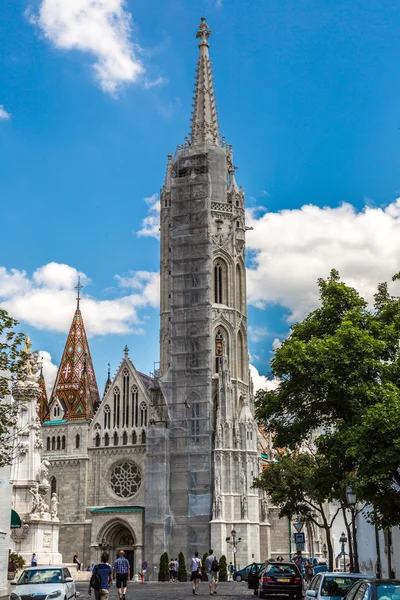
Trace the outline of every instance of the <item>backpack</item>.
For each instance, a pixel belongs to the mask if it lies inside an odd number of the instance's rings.
[[[219,563],[216,557],[214,556],[213,562],[212,564],[211,571],[216,572],[218,572],[220,569]]]
[[[89,587],[94,589],[95,590],[100,590],[102,585],[101,577],[98,568],[97,564],[94,568],[90,581]]]

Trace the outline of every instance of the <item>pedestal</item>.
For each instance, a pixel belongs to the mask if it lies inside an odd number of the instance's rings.
[[[31,520],[24,523],[30,527],[26,529],[26,536],[22,539],[17,538],[17,531],[13,537],[15,545],[15,551],[19,553],[24,559],[26,564],[30,565],[31,556],[35,552],[37,559],[38,565],[59,565],[63,564],[62,555],[58,552],[59,534],[60,523],[52,520],[41,519],[39,520]]]

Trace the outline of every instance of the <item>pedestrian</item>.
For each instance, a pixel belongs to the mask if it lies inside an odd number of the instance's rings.
[[[314,571],[313,566],[310,560],[307,559],[305,563],[304,570],[304,578],[307,584],[309,584],[314,575]]]
[[[299,569],[301,572],[302,570],[302,557],[301,552],[302,551],[298,550],[293,558],[293,561]]]
[[[145,581],[145,577],[148,566],[147,560],[146,562],[145,559],[142,563],[142,568],[141,566],[142,572],[142,583],[146,582]]]
[[[116,577],[116,584],[118,591],[120,600],[126,600],[127,584],[128,579],[130,579],[130,565],[129,561],[125,558],[123,549],[118,552],[118,557],[115,561],[113,567],[113,572],[114,580]]]
[[[235,569],[234,570],[234,566],[232,562],[230,562],[228,566],[228,581],[233,581],[233,577]]]
[[[196,551],[194,557],[192,558],[191,575],[190,579],[193,583],[193,587],[192,592],[194,595],[198,595],[199,583],[201,579],[202,575],[201,573],[202,563],[201,559],[199,557],[198,551]]]
[[[206,557],[205,562],[206,571],[209,583],[210,595],[217,594],[218,579],[219,565],[217,558],[213,553],[213,549],[209,549],[209,556]]]
[[[81,562],[79,560],[79,554],[80,553],[76,552],[73,558],[73,563],[76,564],[77,571],[79,571],[81,566]]]
[[[177,558],[175,558],[174,563],[174,573],[175,581],[178,581],[179,569],[179,563]]]
[[[33,553],[31,559],[31,567],[36,567],[37,565],[37,560],[36,555],[37,554]]]
[[[284,560],[283,556],[279,555],[276,559],[277,562],[283,562]]]
[[[174,559],[171,558],[169,565],[169,574],[170,578],[169,580],[170,582],[174,582],[175,580],[175,563]]]
[[[108,600],[109,594],[109,588],[112,583],[112,568],[110,564],[108,564],[109,556],[105,551],[101,556],[101,562],[94,566],[91,578],[89,584],[89,588],[88,592],[91,596],[91,589],[94,588],[95,598],[97,600]]]

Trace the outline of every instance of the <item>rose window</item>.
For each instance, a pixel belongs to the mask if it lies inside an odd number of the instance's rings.
[[[111,476],[111,486],[114,493],[121,498],[128,498],[134,496],[139,489],[141,482],[141,474],[139,469],[135,464],[126,462],[121,464],[120,464],[113,469]]]

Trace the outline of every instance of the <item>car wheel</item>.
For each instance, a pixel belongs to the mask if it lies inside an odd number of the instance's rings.
[[[241,582],[242,580],[242,579],[241,575],[237,575],[235,579],[237,582]]]

